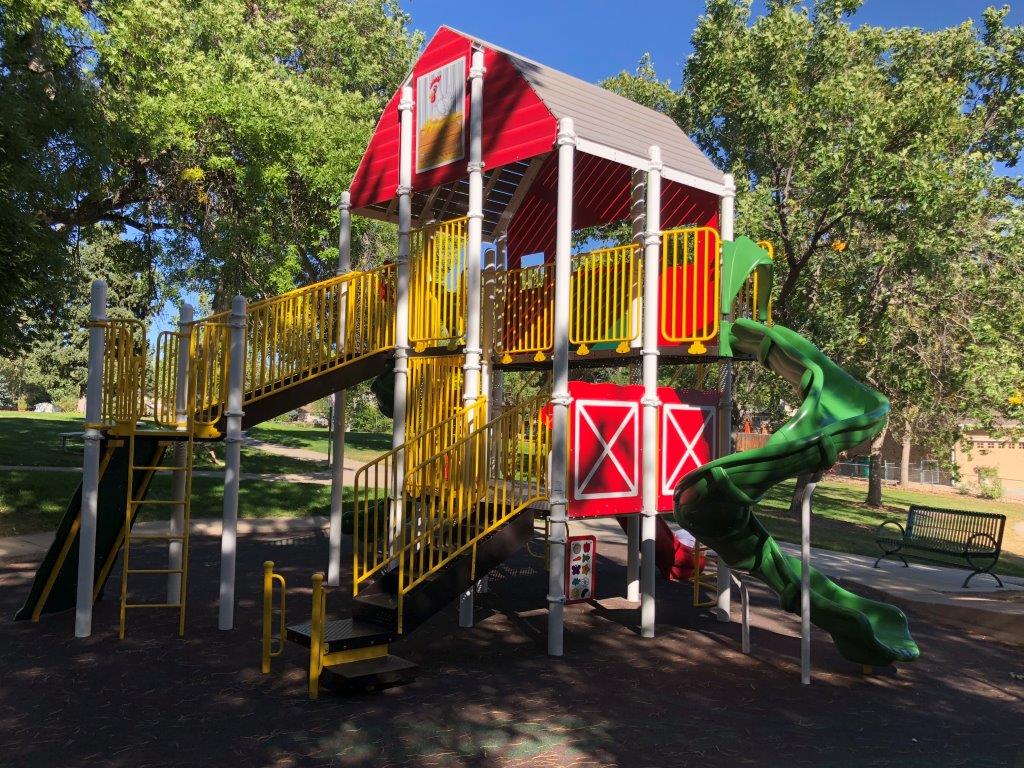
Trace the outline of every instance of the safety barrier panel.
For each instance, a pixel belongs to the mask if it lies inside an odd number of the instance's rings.
[[[418,495],[421,489],[409,485],[408,476],[427,459],[441,454],[460,441],[472,428],[474,424],[481,424],[486,420],[487,398],[480,398],[470,408],[458,410],[423,432],[415,435],[401,445],[363,465],[354,476],[353,510],[354,520],[353,540],[354,544],[353,577],[354,594],[358,594],[360,585],[377,573],[393,559],[396,544],[394,536],[399,527],[393,501],[400,495]],[[398,494],[397,461],[399,454],[403,454],[406,480],[403,486],[403,494]]]
[[[392,348],[395,342],[395,266],[387,265],[371,271],[354,272],[324,280],[247,306],[245,325],[245,369],[243,401],[245,405],[294,386],[367,356]],[[231,321],[230,311],[221,311],[194,323],[190,335],[167,330],[158,336],[154,359],[154,421],[161,426],[176,427],[175,403],[177,392],[178,349],[181,343],[189,343],[189,395],[192,422],[199,436],[211,436],[223,415],[227,394]],[[123,357],[124,342],[108,344],[109,355]],[[136,381],[140,393],[144,375]]]
[[[401,546],[392,559],[398,565],[398,632],[402,631],[404,597],[430,576],[464,554],[472,553],[471,579],[475,579],[476,544],[532,504],[547,498],[550,434],[543,414],[550,397],[544,393],[527,401],[474,430],[445,450],[427,459],[407,473],[406,513],[400,523],[397,539]],[[525,434],[536,436],[530,445],[524,446],[519,440]]]
[[[130,319],[113,319],[104,322],[104,349],[101,404],[101,422],[108,425],[126,425],[130,431],[145,412],[145,393],[147,350],[144,323]]]
[[[570,306],[569,343],[577,346],[576,354],[585,355],[589,353],[589,345],[617,342],[616,352],[622,353],[629,352],[629,342],[640,336],[639,310],[642,264],[639,246],[632,244],[618,247],[596,250],[573,257],[570,285]]]
[[[348,273],[248,305],[246,316],[246,362],[244,403],[249,403],[296,385],[358,359],[393,347],[395,342],[395,265],[388,265],[371,271]]]
[[[714,338],[719,330],[720,282],[720,242],[718,232],[711,227],[698,227],[663,231],[662,236],[662,256],[660,272],[660,332],[663,342],[674,344],[689,343],[688,354],[702,354],[707,351],[704,343]]]
[[[733,316],[759,320],[757,310],[762,288],[768,290],[767,305],[767,323],[771,325],[772,293],[772,285],[762,286],[759,270],[755,270],[747,279],[737,295],[733,305]],[[771,241],[761,240],[756,244],[767,251],[770,258],[774,259],[774,249]]]
[[[418,459],[417,452],[423,449],[428,455],[439,446],[425,444],[412,438],[430,433],[434,427],[448,420],[452,415],[461,410],[463,403],[463,365],[466,358],[462,355],[413,357],[409,361],[409,374],[406,399],[416,406],[406,409],[405,433],[409,446],[406,453],[406,462],[414,464]]]
[[[534,353],[535,361],[542,362],[553,347],[554,264],[499,271],[497,277],[497,289],[494,350],[505,363],[511,362],[511,354]]]
[[[418,352],[436,346],[454,346],[464,341],[466,317],[467,218],[463,217],[426,227],[410,233],[409,341]]]

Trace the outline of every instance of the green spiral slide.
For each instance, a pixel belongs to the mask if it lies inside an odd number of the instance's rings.
[[[773,486],[790,477],[823,471],[834,465],[838,453],[868,440],[883,428],[890,406],[885,396],[855,380],[804,338],[783,326],[766,326],[745,318],[723,328],[733,351],[756,356],[761,363],[796,387],[804,399],[794,416],[761,448],[728,455],[706,464],[685,477],[675,491],[675,515],[679,524],[715,551],[732,568],[748,572],[778,592],[783,610],[799,614],[801,560],[784,553],[753,513],[753,506]],[[852,594],[812,568],[811,573],[811,622],[830,633],[841,655],[856,663],[880,666],[917,659],[920,651],[910,634],[906,617],[898,608]]]

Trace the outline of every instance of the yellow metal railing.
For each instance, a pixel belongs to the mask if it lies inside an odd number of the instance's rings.
[[[762,288],[768,289],[767,310],[768,314],[767,323],[772,324],[772,286],[761,286],[760,270],[755,269],[748,277],[738,294],[733,304],[733,317],[740,317],[758,320],[758,307]],[[774,259],[774,249],[771,241],[763,240],[756,244],[767,251],[770,258]]]
[[[158,335],[154,349],[153,398],[153,418],[155,423],[161,426],[170,427],[178,427],[176,407],[178,383],[177,378],[180,345],[183,335],[176,331],[163,331]],[[185,344],[189,343],[186,336]]]
[[[429,458],[441,454],[460,441],[475,425],[486,421],[487,398],[481,398],[468,409],[459,409],[424,431],[413,436],[402,445],[364,464],[354,476],[353,529],[354,554],[353,569],[353,582],[354,594],[358,594],[360,585],[377,573],[392,560],[395,547],[394,533],[399,527],[393,518],[399,511],[392,509],[391,501],[397,497],[397,459],[399,454],[403,454],[406,477],[405,489],[411,488],[408,482],[409,473]]]
[[[395,269],[392,264],[371,271],[350,273],[319,282],[249,305],[246,314],[246,359],[244,403],[249,403],[296,385],[358,359],[393,347],[395,342]]]
[[[432,346],[454,346],[464,341],[466,316],[467,217],[425,227],[410,234],[409,341],[418,352]]]
[[[577,346],[576,353],[584,356],[589,353],[589,345],[618,341],[616,351],[622,353],[629,352],[629,342],[639,337],[640,331],[637,299],[640,295],[642,261],[639,246],[632,244],[618,247],[596,250],[573,257],[570,285],[570,305],[569,342]]]
[[[248,404],[294,386],[362,358],[392,348],[395,342],[395,266],[387,265],[371,271],[354,272],[324,280],[247,306],[245,325],[245,362],[243,404]],[[175,404],[180,343],[189,343],[189,391],[187,400],[193,425],[199,436],[212,436],[223,415],[227,394],[231,324],[231,312],[221,311],[194,323],[189,335],[167,330],[159,335],[155,349],[153,403],[154,421],[161,426],[176,426]],[[114,333],[114,343],[108,342],[109,355],[123,368],[123,329]]]
[[[497,298],[494,309],[496,313],[495,322],[494,350],[506,364],[511,361],[513,354],[535,353],[534,360],[542,362],[553,347],[554,264],[543,265],[499,271],[497,278]]]
[[[414,357],[409,360],[409,375],[407,389],[407,401],[414,406],[406,408],[405,433],[409,446],[406,452],[406,462],[415,464],[420,450],[432,450],[435,446],[422,445],[414,437],[431,433],[434,427],[450,419],[452,415],[460,411],[463,403],[463,366],[465,358],[461,355]]]
[[[662,256],[660,272],[660,332],[665,341],[674,344],[690,343],[688,354],[702,354],[707,351],[704,343],[714,338],[719,328],[720,296],[720,242],[718,232],[709,226],[664,231],[662,235]]]
[[[144,323],[129,319],[115,319],[104,321],[104,348],[101,403],[101,422],[107,425],[127,425],[130,431],[145,412],[145,394],[147,349]]]
[[[284,576],[274,572],[274,561],[264,561],[263,574],[261,642],[261,672],[265,674],[269,673],[272,659],[280,656],[284,649],[286,638],[286,582]],[[277,644],[274,646],[273,619],[274,608],[273,595],[275,583],[279,585],[279,590]]]
[[[549,398],[545,393],[507,411],[464,437],[446,450],[427,459],[407,474],[407,487],[419,489],[419,494],[406,496],[410,510],[401,527],[401,547],[395,557],[398,565],[398,632],[402,631],[404,597],[426,579],[463,554],[472,553],[471,580],[476,578],[476,544],[532,504],[547,498],[550,433],[542,415]],[[536,436],[533,443],[525,448],[519,441],[524,433]]]

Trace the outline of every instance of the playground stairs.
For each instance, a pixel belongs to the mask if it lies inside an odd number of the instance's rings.
[[[387,267],[335,277],[250,305],[238,324],[229,312],[217,313],[178,330],[160,333],[150,356],[145,326],[135,320],[106,320],[96,324],[103,328],[104,348],[101,408],[101,457],[98,496],[94,602],[99,599],[121,550],[125,552],[121,576],[120,633],[123,638],[127,613],[139,608],[177,609],[179,634],[184,629],[192,466],[197,442],[217,441],[225,438],[232,330],[238,329],[243,352],[242,429],[247,429],[328,394],[348,388],[379,374],[394,349],[394,266]],[[38,620],[41,615],[75,607],[83,487],[79,486],[68,504],[53,541],[36,574],[29,596],[14,618]],[[168,579],[167,600],[147,601],[130,598],[131,590],[148,576]],[[176,476],[171,484],[180,490],[170,498],[149,496],[154,477],[166,473]],[[131,534],[139,515],[168,521],[166,533]],[[143,548],[166,547],[167,566],[151,566],[152,558]]]

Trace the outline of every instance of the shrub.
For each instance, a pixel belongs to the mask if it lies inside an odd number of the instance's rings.
[[[1003,495],[1003,489],[1001,480],[996,467],[983,466],[976,468],[978,479],[979,493],[982,498],[991,499],[1000,499]]]

